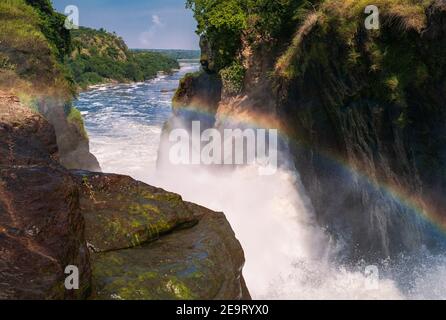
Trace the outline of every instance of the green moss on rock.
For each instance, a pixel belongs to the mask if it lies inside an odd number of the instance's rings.
[[[158,239],[160,236],[184,225],[192,225],[197,222],[192,213],[183,202],[180,196],[135,181],[128,177],[115,175],[106,175],[87,173],[81,173],[78,178],[82,186],[81,207],[87,222],[86,235],[87,240],[96,251],[107,251],[134,247]]]

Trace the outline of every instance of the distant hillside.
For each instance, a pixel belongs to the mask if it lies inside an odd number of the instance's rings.
[[[94,171],[100,170],[99,164],[96,159],[89,151],[89,143],[80,112],[71,103],[77,88],[66,62],[72,49],[70,31],[64,27],[66,17],[54,10],[50,0],[0,0],[0,93],[3,97],[3,107],[10,108],[21,108],[26,105],[34,113],[41,113],[47,121],[51,124],[57,139],[58,156],[61,164],[69,169],[86,169]],[[32,129],[32,137],[43,128],[39,126]],[[17,126],[21,128],[29,128],[26,121]],[[2,132],[0,136],[5,137],[6,132]]]
[[[150,52],[159,53],[176,60],[183,59],[189,60],[196,59],[200,59],[201,51],[199,50],[192,50],[170,49],[133,49],[130,51],[135,52]]]
[[[70,49],[70,34],[63,26],[65,17],[54,11],[49,0],[1,0],[0,6],[0,89],[11,91],[26,93],[54,91],[61,95],[68,94],[73,90],[71,80],[66,69],[63,64],[64,56]]]
[[[179,67],[176,60],[158,52],[139,52],[129,50],[122,38],[113,33],[109,33],[102,29],[98,30],[82,27],[80,29],[72,31],[72,52],[68,62],[69,67],[77,84],[82,87],[95,84],[114,81],[121,82],[143,81],[155,77],[159,71],[163,71],[167,72]]]

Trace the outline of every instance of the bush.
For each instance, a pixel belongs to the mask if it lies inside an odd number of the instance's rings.
[[[84,121],[80,111],[74,107],[70,105],[69,110],[67,117],[67,121],[71,124],[75,125],[79,130],[80,133],[87,139],[88,139],[88,135],[87,133],[84,125]]]
[[[229,96],[240,94],[243,89],[245,73],[244,67],[239,63],[235,62],[230,66],[220,71],[220,75],[222,80],[223,88],[223,94]]]
[[[218,71],[231,65],[241,47],[243,38],[251,43],[262,41],[266,42],[273,38],[279,38],[284,35],[288,35],[293,32],[296,26],[297,15],[300,8],[309,1],[299,0],[206,0],[187,0],[186,5],[194,12],[194,16],[198,23],[197,33],[206,39],[213,56],[209,57],[209,52],[203,52],[202,60],[207,62],[212,65],[212,70]]]
[[[52,88],[63,94],[69,95],[73,92],[69,75],[62,62],[63,58],[63,48],[69,43],[69,39],[65,39],[61,31],[55,26],[61,24],[61,16],[53,11],[51,6],[47,7],[40,3],[41,1],[9,0],[2,0],[0,4],[0,36],[2,63],[4,68],[6,63],[7,70],[13,70],[14,74],[8,78],[14,77],[24,83],[29,83],[26,86],[42,91]]]

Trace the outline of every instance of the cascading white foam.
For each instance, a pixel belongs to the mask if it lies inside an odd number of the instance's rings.
[[[173,166],[169,163],[161,164],[151,183],[182,195],[184,199],[198,203],[216,211],[224,211],[244,249],[246,260],[244,275],[249,289],[253,297],[259,299],[335,299],[402,298],[393,281],[385,280],[379,282],[380,291],[367,286],[370,279],[360,272],[352,272],[330,265],[330,255],[336,253],[336,247],[327,235],[316,223],[311,205],[296,171],[285,167],[281,168],[273,175],[260,175],[256,165],[239,166],[235,168],[200,166]],[[169,145],[161,146],[161,153],[168,154]],[[287,155],[281,151],[282,158]]]

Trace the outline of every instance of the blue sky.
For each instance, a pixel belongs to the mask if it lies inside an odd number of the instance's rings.
[[[190,10],[185,9],[185,0],[53,0],[53,4],[56,9],[63,13],[68,4],[78,6],[79,12],[80,25],[89,27],[98,28],[102,27],[111,32],[115,31],[118,35],[122,36],[130,48],[165,49],[198,49],[199,38],[195,33],[196,23]]]

